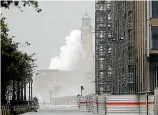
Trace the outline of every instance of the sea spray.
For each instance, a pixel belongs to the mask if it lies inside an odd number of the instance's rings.
[[[71,31],[70,35],[65,38],[65,45],[60,48],[60,56],[54,57],[51,59],[51,63],[49,69],[56,69],[60,70],[69,71],[77,69],[79,69],[80,65],[80,63],[84,58],[84,53],[82,44],[81,39],[82,41],[81,36],[81,30],[74,30],[72,31]]]

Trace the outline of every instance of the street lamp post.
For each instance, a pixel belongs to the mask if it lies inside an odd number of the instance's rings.
[[[82,95],[82,90],[84,90],[84,88],[85,87],[81,86],[81,97]]]

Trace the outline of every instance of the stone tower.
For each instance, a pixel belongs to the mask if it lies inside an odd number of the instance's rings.
[[[85,84],[84,86],[86,86],[84,91],[83,92],[85,95],[87,90],[87,92],[89,92],[94,93],[95,85],[94,81],[95,79],[95,71],[94,67],[95,68],[93,53],[93,47],[92,36],[92,32],[91,19],[86,12],[85,15],[82,19],[81,35],[83,48],[84,50],[84,60],[82,65],[83,65],[84,74]]]

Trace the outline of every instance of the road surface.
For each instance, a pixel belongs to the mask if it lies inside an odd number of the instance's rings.
[[[77,107],[73,107],[69,106],[68,107],[64,106],[62,107],[52,107],[42,108],[37,111],[39,112],[29,112],[21,115],[95,115],[93,113],[87,112],[82,112],[78,111],[78,108]]]

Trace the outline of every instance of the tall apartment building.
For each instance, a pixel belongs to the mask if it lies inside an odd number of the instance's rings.
[[[106,14],[104,15],[105,19],[104,24],[107,21],[112,22],[110,26],[111,28],[111,38],[104,36],[104,40],[109,42],[104,43],[105,47],[107,45],[111,47],[111,51],[112,69],[112,77],[108,78],[108,74],[104,75],[105,79],[112,79],[111,87],[110,92],[116,94],[132,94],[134,93],[152,90],[156,87],[158,87],[158,6],[158,1],[110,1],[110,12],[108,12],[111,20],[106,20]],[[99,86],[100,82],[97,80],[96,87],[99,92]],[[104,94],[110,91],[104,89]],[[101,6],[99,11],[96,8],[96,13],[101,11]],[[100,0],[95,3],[101,5]],[[104,65],[110,65],[104,61]],[[100,77],[100,76],[96,74],[96,79]],[[108,45],[110,40],[112,41],[110,45]],[[104,82],[103,86],[106,86],[106,82]],[[96,42],[98,39],[96,36]],[[98,25],[96,22],[96,27]],[[99,54],[96,54],[96,58],[97,56]],[[96,69],[97,74],[98,69]],[[104,11],[107,13],[107,10]],[[98,18],[98,15],[95,16]],[[107,60],[108,58],[104,59]],[[109,53],[104,53],[107,54]]]

